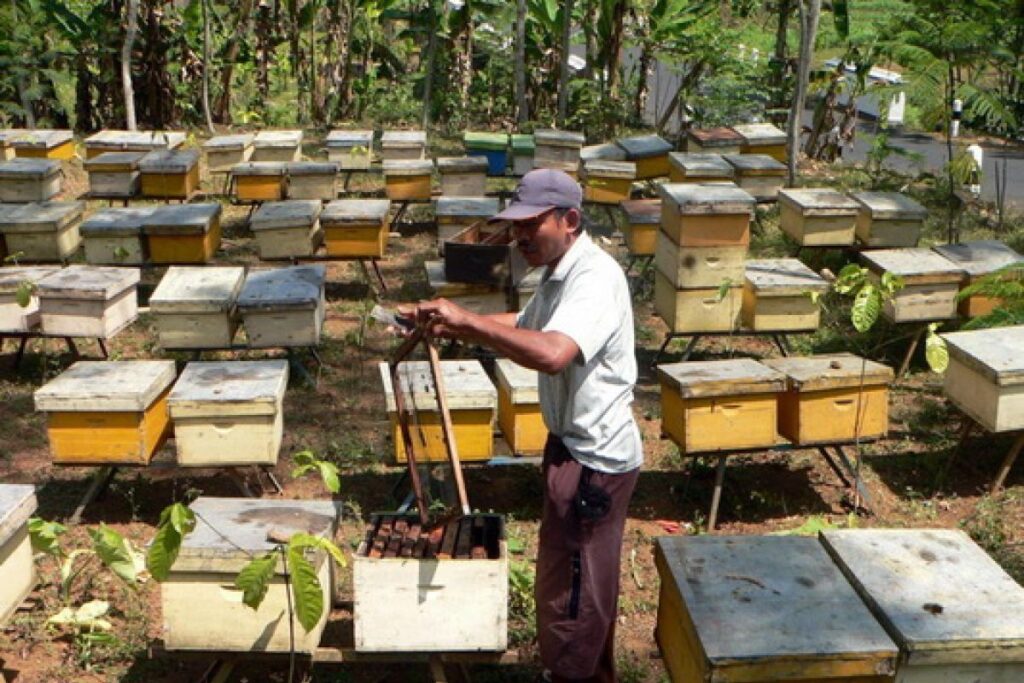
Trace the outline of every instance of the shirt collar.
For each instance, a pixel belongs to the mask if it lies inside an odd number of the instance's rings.
[[[592,244],[592,240],[584,230],[576,239],[569,249],[562,257],[554,269],[547,267],[543,281],[564,281],[575,264],[581,259],[583,252],[589,249]]]

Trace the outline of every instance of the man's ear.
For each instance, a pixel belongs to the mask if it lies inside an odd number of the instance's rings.
[[[580,231],[582,227],[582,214],[580,209],[574,208],[570,208],[565,213],[564,218],[571,232],[575,233]]]

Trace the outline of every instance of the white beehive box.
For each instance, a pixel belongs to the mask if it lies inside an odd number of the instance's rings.
[[[1024,332],[1024,326],[1006,327],[948,333],[943,335],[949,352],[949,365],[945,375],[944,392],[955,405],[991,432],[1014,431],[1024,429]]]
[[[669,177],[671,182],[694,182],[698,183],[724,181],[732,181],[736,175],[734,169],[721,155],[712,153],[672,152],[669,156]]]
[[[249,271],[238,299],[238,307],[251,348],[282,347],[309,347],[318,345],[325,314],[325,266],[316,264],[264,270]]]
[[[0,162],[0,201],[18,203],[47,201],[61,192],[63,178],[60,161],[52,159],[28,158],[16,158],[11,160]]]
[[[947,529],[860,529],[823,531],[819,538],[870,610],[900,649],[895,683],[1013,683],[1024,680],[1024,589],[962,531]]]
[[[340,164],[340,170],[365,170],[370,168],[373,155],[373,142],[374,132],[370,130],[334,130],[329,132],[325,140],[329,161]]]
[[[92,135],[84,140],[87,159],[91,159],[104,153],[111,152],[147,152],[160,149],[175,149],[179,147],[185,142],[186,133],[178,131],[158,132],[146,131],[109,130],[103,130]]]
[[[71,265],[39,280],[37,284],[42,328],[46,334],[75,337],[110,338],[137,318],[137,286],[140,279],[139,269],[80,265]]]
[[[895,295],[884,302],[882,312],[891,322],[934,321],[955,318],[957,313],[956,297],[964,272],[958,266],[934,251],[923,248],[905,248],[876,250],[862,252],[861,258],[870,271],[870,277],[878,281],[884,273],[888,272],[903,278],[904,285]]]
[[[19,260],[27,262],[60,262],[67,259],[78,250],[81,243],[80,226],[86,203],[79,201],[49,201],[24,205],[18,210],[4,213],[0,227],[0,232],[4,235],[8,253],[19,254]]]
[[[37,579],[33,559],[33,554],[28,531],[28,521],[38,507],[34,487],[30,485],[0,484],[0,626],[4,626],[34,587]]]
[[[786,165],[771,156],[763,154],[727,154],[722,157],[735,168],[735,181],[739,187],[747,191],[759,201],[764,202],[775,201],[779,191],[785,183]]]
[[[253,149],[250,159],[254,162],[287,162],[300,160],[301,154],[301,146],[303,139],[303,132],[299,130],[273,130],[269,131],[259,131],[255,136],[253,142]]]
[[[382,135],[381,142],[382,160],[418,160],[424,158],[427,141],[426,131],[419,130],[399,131],[385,131]]]
[[[283,403],[289,372],[287,360],[263,360],[259,361],[195,361],[188,364],[175,384],[168,398],[168,409],[174,428],[178,465],[192,467],[276,465],[283,436],[284,409]]]
[[[438,246],[439,252],[443,253],[444,243],[471,225],[486,220],[500,212],[500,202],[498,198],[480,197],[441,197],[437,198],[435,209],[438,231]]]
[[[103,152],[85,161],[84,166],[88,174],[90,198],[131,198],[137,195],[141,187],[141,177],[138,164],[146,152]]]
[[[980,240],[933,247],[935,251],[963,270],[966,275],[961,283],[961,289],[974,283],[986,276],[1012,265],[1024,262],[1024,257],[1002,242],[995,240]],[[979,293],[961,299],[958,306],[959,313],[965,317],[974,317],[990,313],[1004,302],[999,299]],[[1011,279],[1014,274],[1007,274]]]
[[[295,618],[289,625],[289,598],[282,564],[278,564],[266,595],[258,611],[242,603],[242,591],[234,587],[235,576],[254,558],[268,554],[277,547],[266,539],[269,530],[289,535],[300,532],[326,539],[333,539],[341,513],[341,502],[331,501],[247,499],[199,497],[190,506],[198,518],[195,530],[186,536],[167,580],[160,584],[164,647],[168,650],[192,650],[216,652],[289,652],[289,628],[294,628],[296,652],[310,653],[318,646],[327,618],[331,595],[329,558],[321,551],[312,556],[325,607],[324,616],[308,634]]]
[[[0,268],[0,335],[4,332],[29,332],[40,324],[39,302],[37,293],[34,288],[31,290],[27,306],[21,306],[17,300],[18,288],[25,286],[33,286],[41,279],[59,270],[58,266],[11,266]]]
[[[480,156],[467,156],[463,157],[441,157],[436,160],[437,167],[441,182],[441,192],[443,196],[454,197],[482,197],[486,191],[486,181],[488,166],[487,158]]]
[[[238,324],[234,308],[245,277],[244,267],[201,267],[171,266],[167,271],[149,299],[150,310],[154,315],[160,345],[164,349],[222,349],[231,347]]]
[[[391,201],[384,199],[343,199],[329,202],[321,213],[320,218],[327,254],[343,258],[381,258],[385,255],[389,234]]]
[[[442,297],[452,300],[460,306],[478,314],[485,314],[504,313],[509,311],[508,295],[502,287],[490,284],[454,282],[448,280],[445,275],[445,266],[443,261],[426,261],[424,265],[426,271],[428,283],[434,297]]]
[[[260,258],[266,259],[299,257],[313,255],[322,237],[319,219],[323,204],[318,200],[292,200],[288,201],[263,203],[250,219],[249,225],[255,237],[259,252]]]
[[[80,227],[86,262],[95,265],[142,265],[146,260],[142,228],[144,222],[155,212],[155,207],[133,207],[101,209],[84,220]]]
[[[338,167],[335,162],[289,162],[286,169],[287,173],[287,182],[286,195],[289,199],[298,200],[333,200],[338,196],[337,187]]]
[[[654,258],[657,272],[661,275],[676,289],[718,288],[727,282],[730,287],[740,287],[744,280],[747,246],[739,246],[679,247],[666,233],[659,231],[656,238]]]
[[[203,143],[202,149],[206,159],[207,173],[229,173],[234,165],[249,161],[252,154],[255,135],[251,133],[214,136]]]
[[[582,133],[552,129],[542,129],[534,132],[535,149],[533,168],[550,168],[560,170],[575,175],[580,161],[581,149],[584,143],[585,139]]]
[[[742,320],[745,328],[757,331],[781,332],[816,330],[819,325],[821,308],[817,298],[827,292],[828,286],[826,281],[796,258],[752,260],[746,262],[743,298]]]
[[[898,192],[861,192],[850,195],[859,205],[856,228],[856,234],[859,241],[869,247],[880,248],[915,247],[919,240],[924,220],[927,216],[927,209],[916,201]]]
[[[780,211],[780,228],[801,246],[849,246],[853,244],[858,212],[858,203],[841,193],[829,188],[789,188],[778,191],[778,200]]]

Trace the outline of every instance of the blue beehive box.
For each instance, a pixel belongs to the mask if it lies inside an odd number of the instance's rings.
[[[505,133],[477,132],[465,132],[464,137],[464,144],[467,154],[471,156],[485,156],[488,161],[488,168],[487,175],[492,176],[501,176],[505,174],[508,163],[508,154],[509,136]]]

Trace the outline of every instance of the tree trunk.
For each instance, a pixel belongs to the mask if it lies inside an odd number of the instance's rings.
[[[327,83],[334,88],[333,117],[336,121],[342,119],[348,106],[349,71],[351,44],[352,15],[348,1],[344,0],[335,4],[332,10],[330,26],[330,38],[335,47],[335,52],[333,61],[329,68]]]
[[[318,12],[316,0],[307,0],[312,4],[313,8],[312,17],[310,18],[309,37],[309,52],[310,56],[309,63],[310,99],[310,118],[315,123],[320,123],[322,120],[323,112],[322,103],[318,97],[318,76],[316,42],[316,20]]]
[[[624,38],[624,22],[628,4],[627,0],[617,0],[613,7],[611,21],[611,30],[607,56],[607,62],[605,66],[608,74],[607,91],[610,97],[614,99],[618,98],[618,92],[620,80],[620,65],[622,57]]]
[[[124,100],[126,124],[127,130],[133,131],[137,129],[131,68],[131,57],[138,26],[137,20],[138,8],[138,0],[127,0],[125,7],[127,16],[126,31],[121,53],[121,76]]]
[[[231,88],[234,66],[240,51],[240,41],[246,32],[252,5],[252,0],[240,0],[235,28],[225,48],[223,64],[220,76],[221,84],[220,92],[214,106],[214,118],[218,123],[231,124],[230,105],[232,88]]]
[[[563,17],[561,49],[561,60],[558,87],[556,126],[560,127],[564,126],[567,114],[569,89],[569,75],[570,69],[569,60],[571,52],[571,40],[572,16],[574,0],[564,0],[562,9]]]
[[[423,107],[421,122],[424,131],[430,126],[433,94],[434,71],[436,66],[437,44],[437,34],[440,28],[437,13],[437,8],[434,4],[434,0],[428,0],[428,7],[430,11],[430,31],[427,50],[426,70],[424,84]],[[447,9],[447,0],[441,0],[443,7]]]
[[[793,8],[792,4],[793,0],[778,0],[778,20],[776,30],[774,53],[777,69],[771,72],[771,85],[776,88],[781,88],[785,79],[786,66],[788,59],[788,29],[789,19]]]
[[[209,88],[209,67],[211,63],[211,56],[210,33],[208,0],[201,0],[201,6],[203,29],[203,61],[202,84],[202,103],[203,113],[207,128],[211,134],[215,133],[210,107]]]
[[[274,25],[271,16],[269,5],[265,2],[260,2],[257,10],[256,25],[257,79],[257,106],[263,115],[266,116],[269,99],[269,66],[274,43],[272,32]]]
[[[800,147],[799,142],[802,125],[801,118],[805,102],[810,70],[821,7],[821,0],[800,0],[799,13],[801,28],[800,54],[797,69],[795,88],[788,124],[787,152],[788,162],[787,185],[791,187],[795,184]]]
[[[23,75],[19,74],[17,78],[17,87],[19,98],[24,114],[26,127],[30,129],[34,129],[36,125],[31,101],[27,96],[27,87],[25,83]],[[12,25],[17,25],[17,0],[11,0],[11,5]]]
[[[582,26],[584,34],[585,44],[585,65],[582,75],[585,80],[593,80],[593,67],[599,60],[599,51],[596,25],[597,27],[597,10],[598,0],[585,0],[584,11],[584,20]]]
[[[515,58],[513,66],[517,123],[521,126],[529,120],[526,80],[526,26],[527,0],[517,0],[515,36]]]

